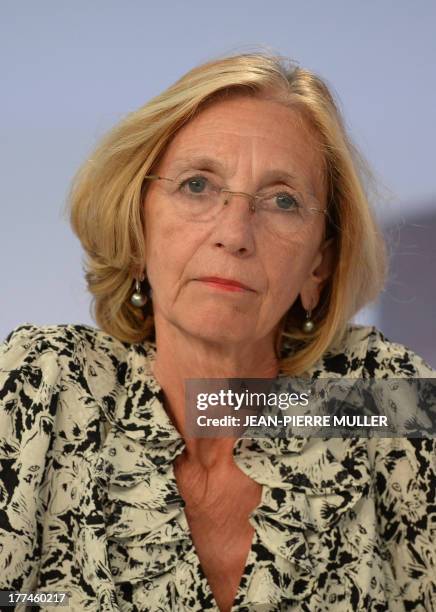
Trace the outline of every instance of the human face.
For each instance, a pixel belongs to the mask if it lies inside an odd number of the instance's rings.
[[[326,276],[325,251],[323,241],[325,218],[322,213],[315,213],[305,228],[286,240],[267,236],[253,220],[255,213],[250,212],[248,197],[233,196],[217,218],[202,224],[176,217],[171,201],[159,180],[149,184],[145,199],[146,251],[146,273],[153,292],[156,333],[165,326],[174,326],[187,335],[222,344],[253,343],[273,334],[282,317],[300,295],[305,308],[312,308],[316,305],[323,280]],[[325,208],[325,192],[322,160],[315,138],[296,111],[271,100],[238,96],[214,102],[178,131],[153,172],[161,176],[172,178],[187,176],[183,164],[189,156],[200,155],[216,159],[222,166],[221,170],[189,165],[196,173],[205,170],[229,189],[253,194],[265,188],[282,187],[287,183],[266,180],[267,172],[281,170],[297,177],[302,190],[312,193],[318,200],[318,208]],[[237,280],[250,289],[233,290],[227,286],[200,280],[206,276]]]

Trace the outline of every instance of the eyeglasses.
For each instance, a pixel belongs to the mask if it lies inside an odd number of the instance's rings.
[[[212,179],[201,174],[196,174],[180,180],[154,175],[146,175],[143,179],[162,181],[162,185],[172,202],[176,214],[182,219],[195,222],[207,222],[215,219],[228,204],[232,195],[244,196],[249,198],[249,211],[256,214],[255,218],[261,227],[279,236],[286,237],[299,231],[311,224],[316,213],[323,213],[328,216],[327,210],[311,205],[319,201],[310,194],[295,190],[287,185],[253,195],[248,193],[231,191],[216,184]]]

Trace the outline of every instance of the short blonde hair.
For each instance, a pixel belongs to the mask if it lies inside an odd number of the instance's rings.
[[[322,291],[319,303],[312,315],[315,325],[314,332],[307,336],[300,330],[305,312],[298,298],[279,324],[276,346],[278,356],[283,336],[292,341],[295,351],[280,363],[282,370],[289,375],[303,375],[327,350],[341,341],[351,318],[366,304],[374,300],[382,288],[386,277],[386,251],[384,242],[365,190],[365,178],[371,177],[368,167],[347,134],[338,106],[325,81],[315,74],[292,63],[289,59],[261,51],[220,57],[192,69],[166,90],[126,117],[103,138],[90,158],[80,168],[73,181],[68,204],[69,217],[73,230],[82,243],[86,256],[84,267],[88,288],[92,295],[93,317],[102,330],[124,342],[142,342],[155,336],[152,305],[137,309],[130,302],[134,280],[146,266],[143,203],[147,175],[158,161],[176,132],[200,110],[216,99],[232,93],[274,98],[298,111],[317,136],[324,161],[328,188],[329,234],[334,238],[335,252],[333,271]]]

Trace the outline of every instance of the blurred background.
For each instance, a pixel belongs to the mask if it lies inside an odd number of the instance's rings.
[[[389,282],[378,300],[359,313],[354,321],[379,327],[389,339],[405,344],[436,367],[436,35],[436,3],[432,0],[387,0],[365,2],[340,0],[295,2],[291,0],[223,0],[207,3],[197,0],[151,2],[135,0],[78,0],[74,2],[2,0],[0,7],[0,61],[3,89],[0,101],[1,175],[0,257],[3,274],[0,326],[1,339],[18,324],[93,323],[90,313],[90,301],[82,273],[82,251],[62,212],[73,174],[108,128],[179,78],[194,66],[222,54],[257,51],[260,47],[291,58],[322,76],[333,88],[353,140],[369,162],[379,183],[374,206],[388,239],[391,263]]]

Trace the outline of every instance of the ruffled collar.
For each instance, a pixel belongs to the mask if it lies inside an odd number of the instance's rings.
[[[164,409],[164,395],[152,372],[156,349],[153,343],[129,345],[126,359],[117,364],[117,387],[101,400],[108,426],[108,431],[95,465],[95,476],[105,500],[106,530],[110,566],[114,583],[125,592],[139,584],[150,600],[162,602],[162,609],[218,610],[194,547],[184,509],[185,504],[179,492],[172,464],[185,447],[185,443]],[[233,447],[234,460],[242,471],[263,486],[261,502],[249,517],[255,533],[233,608],[306,599],[315,589],[321,571],[311,554],[311,537],[332,528],[358,501],[369,487],[369,466],[365,442],[361,439],[332,439],[294,437],[285,439],[238,438]],[[271,576],[259,560],[270,560],[275,569],[275,581]],[[193,583],[203,595],[201,603],[193,604]],[[312,372],[321,372],[319,364]]]

